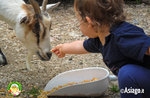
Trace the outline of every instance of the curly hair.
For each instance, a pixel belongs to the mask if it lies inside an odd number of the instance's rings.
[[[119,23],[125,20],[125,18],[123,10],[124,1],[122,0],[75,0],[74,3],[74,7],[75,11],[77,11],[80,16],[81,16],[82,20],[86,21],[86,16],[87,16],[93,21],[94,25],[96,25],[101,26],[106,25],[110,27],[115,24]]]

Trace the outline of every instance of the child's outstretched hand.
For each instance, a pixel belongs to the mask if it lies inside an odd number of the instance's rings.
[[[59,44],[61,45],[58,45],[51,50],[52,52],[56,54],[59,58],[63,58],[65,55],[65,54],[62,50],[63,44]]]

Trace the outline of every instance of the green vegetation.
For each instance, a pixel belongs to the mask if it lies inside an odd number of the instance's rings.
[[[31,87],[33,88],[27,92],[26,93],[27,95],[33,98],[37,98],[38,95],[40,95],[40,89],[35,87]]]
[[[143,1],[141,0],[136,0],[136,3],[139,4]]]
[[[112,92],[117,93],[119,92],[119,89],[118,85],[113,85],[110,89]]]

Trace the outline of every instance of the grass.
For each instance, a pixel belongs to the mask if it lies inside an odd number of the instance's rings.
[[[143,1],[141,0],[136,0],[136,3],[139,4]]]
[[[118,85],[113,85],[110,89],[112,92],[117,93],[119,92],[119,89]]]
[[[32,98],[37,98],[38,95],[40,95],[40,89],[35,87],[31,87],[33,88],[25,93],[29,96],[32,96]]]

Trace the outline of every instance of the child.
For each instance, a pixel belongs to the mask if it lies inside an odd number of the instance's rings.
[[[123,0],[75,0],[74,5],[75,12],[77,17],[80,22],[80,29],[84,35],[89,37],[89,39],[84,41],[75,41],[71,43],[67,43],[61,44],[52,49],[52,53],[53,52],[60,58],[64,57],[67,54],[76,54],[97,53],[101,53],[103,57],[104,62],[113,73],[118,76],[119,86],[121,94],[121,98],[150,98],[150,55],[150,38],[144,33],[143,29],[140,28],[129,23],[125,22],[125,17],[123,13],[123,4],[124,4]]]

